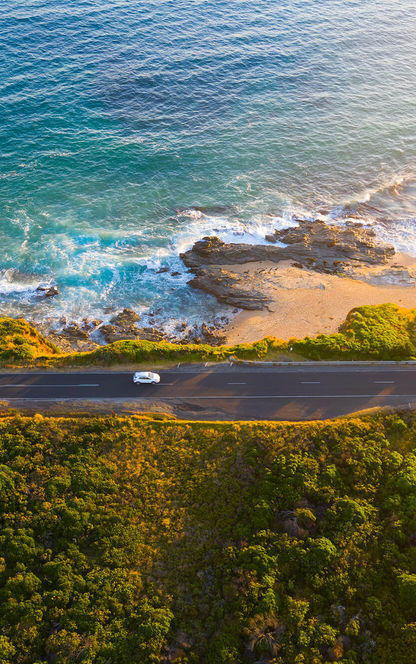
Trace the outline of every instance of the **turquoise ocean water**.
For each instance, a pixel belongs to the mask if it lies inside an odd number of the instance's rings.
[[[193,320],[212,317],[220,308],[212,298],[190,290],[178,253],[210,232],[235,241],[258,241],[268,229],[290,222],[293,215],[341,217],[349,207],[375,224],[381,237],[416,255],[416,13],[413,0],[285,0],[232,0],[2,0],[0,7],[0,313],[35,317],[109,317],[110,310],[128,306],[140,311],[157,310],[161,319],[175,318]],[[61,295],[46,302],[38,302],[33,291],[40,282],[56,281]],[[157,272],[162,266],[181,273]]]

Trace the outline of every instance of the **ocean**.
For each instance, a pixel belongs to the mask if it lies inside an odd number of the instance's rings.
[[[161,324],[179,320],[195,321],[210,320],[229,311],[208,295],[192,290],[178,254],[208,233],[236,242],[263,242],[266,231],[293,223],[297,217],[332,219],[339,224],[349,211],[375,225],[379,237],[416,256],[416,14],[413,0],[327,0],[257,0],[101,0],[2,0],[0,7],[0,241],[0,314],[42,319],[107,318],[123,307],[154,313]],[[35,289],[40,283],[56,283],[60,292],[55,298],[39,299]]]

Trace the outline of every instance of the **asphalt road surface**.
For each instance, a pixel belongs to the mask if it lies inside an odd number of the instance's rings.
[[[360,410],[382,406],[416,406],[416,365],[368,366],[356,364],[345,366],[316,365],[271,368],[213,367],[192,367],[160,371],[161,381],[160,385],[133,385],[131,372],[35,373],[0,373],[0,400],[16,405],[21,402],[94,400],[112,402],[134,402],[149,410],[157,403],[158,409],[165,404],[178,415],[191,413],[194,418],[296,420],[335,417]]]

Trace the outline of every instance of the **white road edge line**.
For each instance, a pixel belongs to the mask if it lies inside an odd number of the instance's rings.
[[[163,395],[158,398],[161,400],[173,400],[177,399],[190,400],[207,400],[211,399],[215,400],[232,399],[236,400],[239,399],[291,399],[324,399],[329,398],[348,399],[353,398],[357,399],[368,398],[406,398],[416,399],[416,394],[411,395],[393,394],[379,394],[340,395],[268,395],[251,395],[241,396],[237,395],[233,396],[228,395],[212,396],[168,396],[164,397]],[[139,397],[144,399],[155,398],[154,394],[152,397],[148,396]],[[118,397],[116,396],[112,398],[129,398],[127,397]]]
[[[241,396],[237,395],[233,396],[228,395],[212,396],[170,396],[164,397],[163,395],[159,397],[160,400],[167,399],[171,400],[178,399],[208,400],[209,399],[219,400],[226,399],[306,399],[335,398],[342,399],[346,398],[347,399],[354,398],[358,399],[363,398],[406,398],[416,399],[416,394],[411,395],[393,394],[379,394],[375,394],[333,395],[253,395]],[[145,396],[141,398],[155,398],[155,396],[149,397]],[[121,397],[113,397],[117,399]]]
[[[119,397],[121,396],[105,397],[37,397],[16,397],[4,396],[0,398],[10,401],[59,401],[86,401],[90,400],[95,402],[100,401],[112,402],[122,400],[126,402],[155,399],[155,396],[143,396],[139,397],[131,396]],[[284,396],[243,396],[239,397],[229,396],[210,396],[198,397],[192,396],[186,397],[182,396],[168,397],[161,397],[159,401],[179,400],[177,399],[188,400],[206,400],[211,399],[215,400],[232,399],[281,399],[303,399],[320,398],[320,395],[306,395]],[[365,398],[374,397],[378,399],[387,398],[391,399],[395,398],[416,399],[416,395],[390,395],[377,394],[373,395],[324,395],[324,398]]]
[[[296,399],[300,400],[305,399],[334,398],[343,399],[349,399],[353,398],[358,399],[372,398],[379,399],[416,399],[416,394],[409,395],[395,394],[377,394],[365,395],[361,394],[359,395],[265,395],[259,396],[255,395],[251,396],[178,396],[158,396],[159,401],[176,400],[224,400],[267,399]],[[114,400],[119,400],[128,401],[132,399],[137,401],[144,400],[155,399],[156,395],[127,395],[125,396],[115,395],[111,397],[100,397],[102,396],[93,397],[93,400],[101,399],[109,401]],[[71,400],[78,399],[75,397],[63,397],[56,396],[52,397],[40,397],[41,400],[52,401]],[[11,399],[22,400],[35,401],[37,397],[18,397],[0,396],[0,398],[11,400]],[[88,400],[90,397],[79,397],[80,400]]]
[[[31,388],[46,387],[50,388],[81,387],[100,387],[100,384],[63,384],[59,385],[53,384],[15,384],[17,383],[11,384],[0,384],[0,391],[2,387],[3,388],[20,388],[24,387]]]

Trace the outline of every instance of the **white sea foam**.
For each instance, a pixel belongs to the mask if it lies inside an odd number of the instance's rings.
[[[177,329],[185,320],[190,326],[230,317],[231,309],[207,295],[194,291],[186,285],[191,275],[178,256],[204,236],[215,235],[227,243],[267,244],[265,236],[275,230],[296,226],[300,219],[311,220],[318,219],[342,225],[347,221],[372,224],[380,240],[393,243],[397,251],[416,253],[416,223],[412,220],[386,223],[370,215],[348,218],[348,205],[334,207],[326,213],[290,206],[281,214],[253,214],[251,218],[243,221],[236,210],[211,212],[190,208],[177,213],[177,231],[165,246],[145,246],[138,236],[143,234],[136,230],[104,229],[78,236],[59,233],[50,239],[49,249],[54,259],[62,258],[53,275],[63,284],[61,297],[41,302],[36,297],[36,289],[41,281],[35,278],[23,278],[13,270],[0,273],[0,294],[4,313],[11,302],[16,304],[13,315],[29,312],[33,319],[53,318],[57,327],[60,316],[79,321],[86,316],[99,318],[106,322],[119,310],[125,306],[135,309],[142,317],[141,325],[158,327],[171,334],[177,333]],[[23,214],[19,222],[26,227],[27,220]]]
[[[413,171],[394,175],[390,178],[383,178],[373,186],[364,189],[349,200],[344,200],[343,205],[333,209],[333,220],[337,223],[343,223],[347,220],[370,225],[374,228],[378,240],[387,243],[392,244],[397,252],[401,252],[416,256],[416,220],[415,215],[416,193],[416,179]],[[354,212],[352,219],[348,219],[349,213]]]
[[[192,209],[181,211],[178,217],[188,217],[191,221],[181,228],[172,241],[172,249],[177,254],[183,253],[192,247],[194,243],[203,237],[215,235],[225,242],[230,243],[257,244],[268,244],[265,236],[277,229],[286,228],[297,225],[293,213],[288,213],[281,216],[267,215],[254,215],[249,221],[242,221],[237,218],[220,215],[213,215]]]
[[[8,298],[18,297],[21,299],[28,300],[39,294],[38,290],[41,286],[44,287],[52,286],[54,282],[46,282],[37,278],[32,278],[18,273],[12,269],[0,271],[0,296]]]
[[[383,178],[377,183],[372,186],[363,189],[353,196],[343,200],[343,205],[351,205],[370,202],[375,197],[381,194],[388,194],[396,196],[400,194],[400,189],[408,182],[410,182],[413,178],[412,174],[408,173],[409,174],[396,174],[389,178]]]
[[[404,219],[400,220],[390,221],[386,223],[382,221],[373,221],[372,225],[376,233],[379,240],[393,245],[396,251],[408,254],[416,257],[416,219]]]

